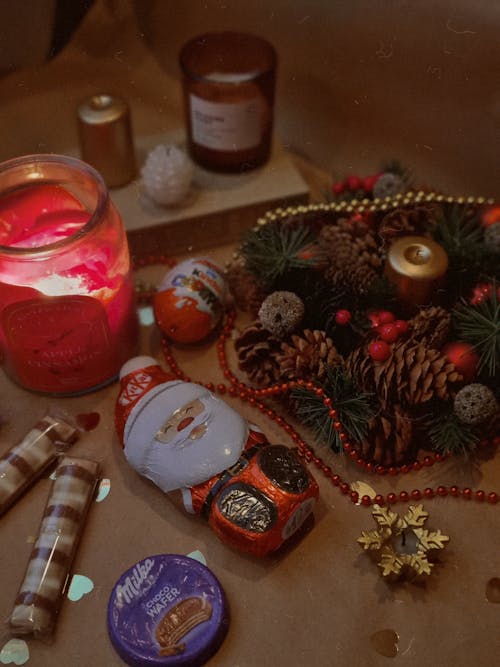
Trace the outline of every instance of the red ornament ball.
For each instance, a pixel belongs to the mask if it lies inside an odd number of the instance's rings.
[[[386,361],[389,357],[391,353],[391,349],[387,342],[381,340],[376,340],[369,344],[368,351],[371,357],[375,361],[382,362]]]
[[[484,210],[481,217],[481,221],[484,227],[488,227],[496,223],[500,222],[500,205],[494,205],[489,207]]]
[[[342,325],[347,325],[350,321],[352,317],[352,316],[349,310],[345,309],[341,309],[336,312],[335,316],[335,320],[337,324]]]
[[[442,348],[442,352],[449,361],[453,363],[457,371],[461,373],[465,382],[472,382],[476,377],[479,358],[472,345],[466,342],[458,341],[453,341],[448,343]]]

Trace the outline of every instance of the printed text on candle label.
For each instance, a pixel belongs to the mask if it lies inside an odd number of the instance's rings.
[[[109,364],[114,360],[105,309],[98,300],[83,295],[29,300],[9,305],[2,313],[2,324],[7,341],[6,357],[15,369],[21,383],[43,391],[56,391],[68,383],[97,384],[107,373]]]
[[[209,149],[225,151],[236,151],[250,149],[260,144],[262,133],[263,102],[257,97],[248,101],[232,103],[216,103],[205,100],[194,95],[190,95],[190,106],[192,137],[194,142]]]

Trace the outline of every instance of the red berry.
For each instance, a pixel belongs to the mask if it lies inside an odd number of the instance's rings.
[[[383,324],[390,323],[395,321],[395,317],[393,313],[389,311],[379,311],[378,315],[380,324]]]
[[[381,340],[376,340],[371,343],[368,348],[369,353],[371,357],[374,361],[382,362],[388,359],[391,353],[391,350],[389,346],[385,341]]]
[[[382,340],[388,343],[395,342],[399,337],[400,333],[394,323],[388,323],[382,325],[378,327],[378,331]]]
[[[331,189],[332,191],[335,195],[339,195],[343,193],[345,189],[345,187],[344,182],[337,182],[332,185]]]
[[[337,324],[341,325],[345,325],[349,323],[351,319],[352,316],[349,310],[345,309],[341,309],[336,312],[335,316],[335,320]]]
[[[353,175],[346,178],[346,185],[348,190],[355,191],[361,188],[362,186],[362,180],[357,176]]]
[[[364,178],[362,182],[362,186],[364,190],[371,193],[379,177],[379,174],[374,174],[376,175],[371,175]]]
[[[381,312],[376,310],[374,311],[370,311],[367,315],[367,316],[370,321],[373,328],[379,326],[380,322],[379,313]]]
[[[394,324],[400,334],[403,334],[407,332],[409,328],[409,323],[405,320],[395,320]]]

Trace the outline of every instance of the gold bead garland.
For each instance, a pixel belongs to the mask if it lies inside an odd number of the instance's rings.
[[[466,203],[472,205],[492,205],[495,201],[484,197],[464,196],[447,196],[434,192],[427,193],[420,191],[408,191],[382,199],[376,198],[372,200],[367,199],[336,202],[320,203],[312,203],[308,205],[292,206],[284,208],[280,207],[267,212],[256,221],[257,228],[272,222],[285,220],[294,216],[320,211],[333,213],[356,212],[373,212],[394,210],[402,205],[406,206],[412,204],[441,202],[462,204]]]

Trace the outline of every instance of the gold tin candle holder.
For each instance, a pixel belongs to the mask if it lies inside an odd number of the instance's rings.
[[[129,107],[123,99],[107,94],[99,94],[91,97],[80,105],[77,112],[78,122],[78,129],[82,159],[99,171],[108,187],[117,187],[124,186],[132,180],[136,173],[136,162],[133,141]]]
[[[418,236],[404,236],[393,242],[388,252],[386,264],[386,274],[391,282],[395,285],[399,298],[409,308],[429,303],[436,291],[442,283],[448,267],[448,257],[444,249],[437,243],[429,238]]]

